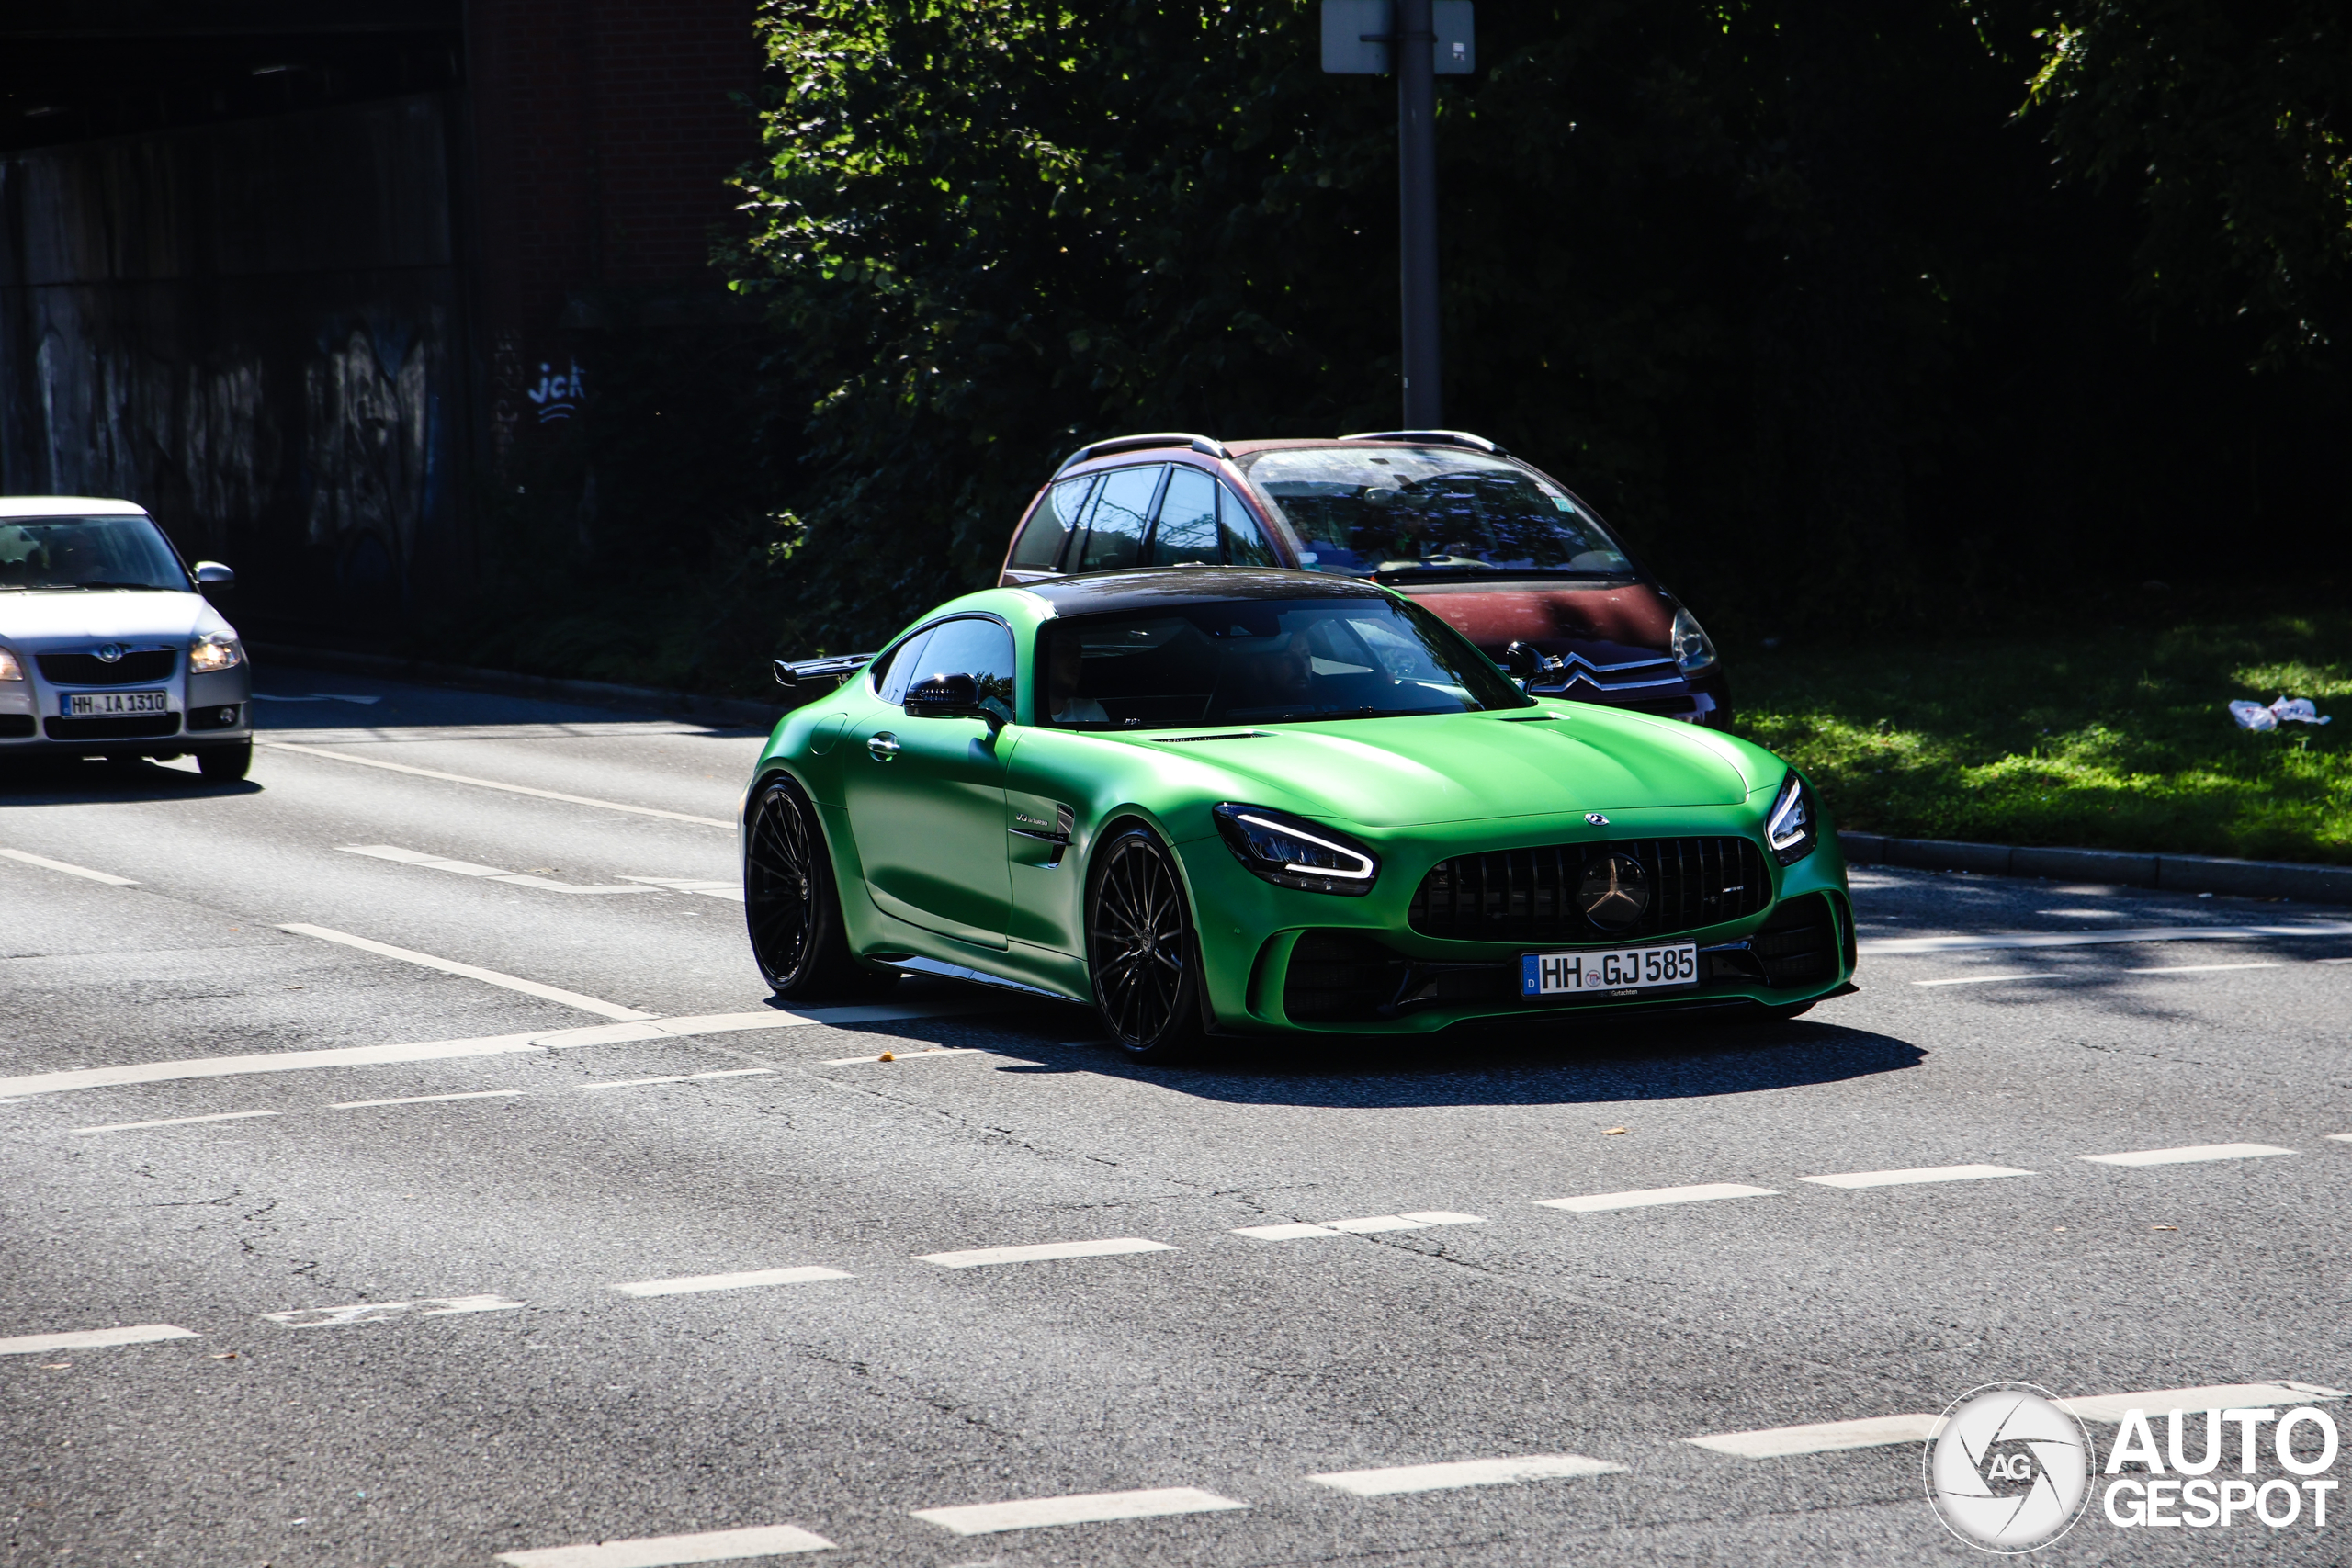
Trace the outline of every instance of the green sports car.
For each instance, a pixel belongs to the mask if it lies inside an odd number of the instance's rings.
[[[741,838],[752,948],[773,989],[796,1003],[872,993],[907,970],[958,975],[1093,1004],[1118,1045],[1141,1059],[1171,1058],[1204,1034],[1428,1033],[1462,1021],[1632,1009],[1735,1009],[1789,1016],[1849,987],[1856,950],[1842,858],[1807,782],[1768,751],[1721,733],[1622,709],[1530,697],[1464,637],[1416,603],[1370,582],[1306,572],[1211,567],[1116,572],[978,592],[938,607],[876,654],[777,665],[778,679],[800,688],[840,682],[777,725],[746,793]]]

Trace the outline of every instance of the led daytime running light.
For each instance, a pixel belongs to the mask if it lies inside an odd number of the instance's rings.
[[[1818,842],[1818,828],[1810,794],[1798,773],[1791,771],[1764,825],[1768,844],[1781,865],[1789,865],[1809,854]]]
[[[1244,813],[1235,813],[1237,820],[1287,837],[1304,840],[1358,863],[1359,869],[1351,871],[1312,866],[1295,863],[1284,864],[1283,870],[1298,874],[1350,880],[1368,880],[1376,871],[1376,863],[1360,852],[1291,826]]]

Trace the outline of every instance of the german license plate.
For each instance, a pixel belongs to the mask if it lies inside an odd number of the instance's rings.
[[[1696,943],[1615,950],[1522,954],[1522,995],[1529,998],[1575,994],[1620,993],[1694,986],[1697,982]]]
[[[164,691],[132,691],[67,694],[64,698],[63,716],[74,717],[128,716],[174,712],[169,693]]]

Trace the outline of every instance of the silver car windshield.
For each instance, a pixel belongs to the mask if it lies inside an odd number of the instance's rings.
[[[1250,481],[1294,534],[1303,567],[1317,571],[1400,581],[1448,576],[1623,577],[1633,573],[1632,563],[1600,525],[1566,492],[1517,462],[1453,447],[1343,447],[1273,448],[1242,459]]]
[[[69,591],[122,589],[188,592],[193,585],[173,549],[151,520],[141,515],[0,520],[0,591]]]

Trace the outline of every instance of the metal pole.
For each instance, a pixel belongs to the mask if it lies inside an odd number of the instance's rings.
[[[1402,311],[1403,420],[1408,428],[1437,428],[1442,423],[1434,130],[1434,36],[1430,0],[1396,0],[1392,47],[1398,85],[1401,308]]]

